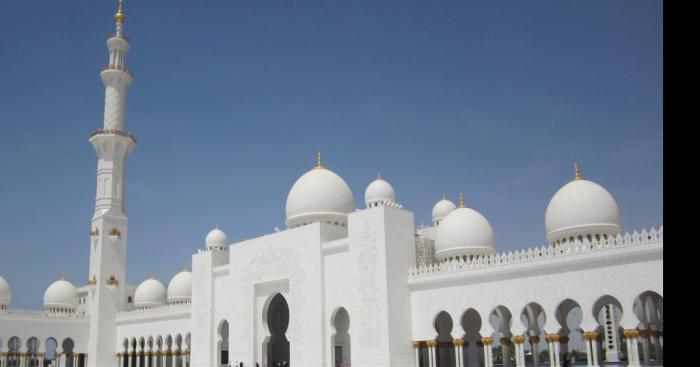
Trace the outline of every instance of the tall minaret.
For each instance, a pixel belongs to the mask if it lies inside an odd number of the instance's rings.
[[[130,46],[129,40],[124,36],[123,31],[125,17],[122,11],[122,1],[119,0],[119,8],[114,17],[117,31],[106,40],[109,53],[109,63],[102,71],[100,75],[105,87],[104,127],[93,132],[89,140],[98,155],[96,201],[91,230],[89,288],[89,307],[90,323],[88,347],[88,367],[107,367],[116,365],[116,313],[125,309],[126,299],[126,282],[127,218],[124,211],[126,159],[137,143],[135,138],[125,130],[125,103],[127,89],[132,81],[132,75],[125,65],[126,56]]]

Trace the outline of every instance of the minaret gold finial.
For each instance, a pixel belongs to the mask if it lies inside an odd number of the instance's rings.
[[[578,180],[582,179],[581,173],[580,172],[580,168],[577,162],[574,162],[575,175],[574,180]]]
[[[317,153],[317,162],[315,168],[318,169],[324,168],[322,161],[322,157],[320,149]]]
[[[64,272],[61,272],[60,279],[62,281],[64,281],[65,280],[64,276]]]
[[[465,208],[463,196],[463,193],[460,193],[460,206],[458,207],[462,208]]]
[[[185,263],[184,267],[184,271],[187,272],[189,272],[190,271],[189,267],[187,263]]]
[[[124,24],[125,17],[122,11],[122,0],[118,0],[118,11],[114,16],[115,23]]]

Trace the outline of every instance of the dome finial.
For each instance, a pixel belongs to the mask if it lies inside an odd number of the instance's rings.
[[[124,24],[125,17],[122,11],[122,0],[118,0],[118,12],[114,15],[114,19],[116,23],[120,24]]]
[[[149,279],[155,279],[153,272],[151,270],[149,277]]]
[[[463,193],[460,193],[460,208],[465,208],[463,196]]]
[[[318,169],[324,168],[324,166],[322,162],[322,155],[320,150],[318,150],[317,155],[317,162],[315,168]]]
[[[578,180],[582,179],[581,173],[580,172],[580,168],[577,162],[574,162],[574,166],[575,174],[574,180]]]
[[[60,279],[60,280],[64,281],[62,280],[65,280],[64,276],[64,272],[61,272]]]
[[[189,267],[187,263],[185,263],[184,267],[184,271],[187,272],[189,272],[190,271]]]
[[[377,172],[377,176],[376,180],[381,180],[381,173],[379,172]]]
[[[442,200],[446,200],[447,198],[446,193],[443,193],[442,198]]]

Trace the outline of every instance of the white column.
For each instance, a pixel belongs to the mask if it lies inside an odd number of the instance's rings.
[[[136,362],[136,367],[141,367],[141,358],[140,358],[143,352],[139,347],[139,352],[138,350],[135,354]]]
[[[639,360],[639,353],[637,341],[639,334],[638,330],[634,329],[625,329],[623,335],[625,336],[627,344],[628,364],[629,367],[641,367]]]
[[[492,355],[491,350],[493,342],[493,338],[489,337],[486,337],[481,340],[484,350],[484,366],[487,367],[492,367],[493,365]]]
[[[420,359],[420,341],[413,341],[414,353],[414,363],[415,367],[420,367],[420,363],[419,365]]]
[[[515,355],[516,366],[519,367],[525,367],[525,363],[524,354],[523,344],[525,341],[525,337],[521,335],[519,335],[514,337],[515,349],[516,357]]]
[[[663,360],[662,353],[661,342],[660,335],[661,337],[661,332],[656,330],[652,330],[650,333],[653,341],[656,358],[657,364],[661,364],[659,363]]]
[[[454,349],[455,355],[455,366],[458,367],[463,367],[463,360],[460,356],[460,352],[464,343],[463,340],[459,339],[454,339],[453,342]]]
[[[560,366],[559,349],[559,334],[548,334],[545,338],[547,341],[547,345],[549,349],[549,365],[552,366],[556,366],[556,367]]]
[[[427,341],[427,342],[429,353],[429,367],[436,367],[436,360],[435,351],[436,341],[432,340]]]
[[[166,363],[167,361],[166,356],[166,352],[165,351],[161,352],[162,356],[161,355],[162,359],[162,362],[161,367],[165,367],[167,366]]]
[[[500,343],[502,351],[503,365],[504,366],[510,367],[511,366],[510,361],[510,346],[513,342],[508,338],[504,337],[500,338]]]
[[[597,342],[598,332],[584,332],[583,335],[586,346],[587,358],[588,366],[593,367],[599,367],[598,360]]]

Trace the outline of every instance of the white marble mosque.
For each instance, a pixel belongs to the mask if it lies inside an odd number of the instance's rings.
[[[561,366],[576,354],[585,366],[663,364],[663,228],[622,232],[617,202],[604,187],[583,177],[576,166],[574,177],[552,196],[544,216],[547,245],[499,253],[490,221],[475,209],[443,198],[434,205],[431,226],[416,228],[413,212],[401,206],[392,185],[380,177],[369,183],[364,194],[366,208],[356,208],[353,193],[341,176],[326,167],[318,154],[316,166],[301,176],[290,189],[286,203],[286,230],[231,244],[222,228],[209,231],[200,248],[192,248],[191,268],[173,272],[172,279],[146,279],[137,286],[127,284],[126,259],[128,233],[124,184],[126,160],[138,142],[125,128],[125,101],[133,76],[125,64],[131,41],[124,35],[124,15],[120,1],[115,33],[107,39],[109,62],[100,74],[105,87],[104,125],[89,136],[98,158],[96,198],[89,238],[90,259],[84,281],[61,278],[50,284],[44,294],[44,310],[13,310],[10,285],[0,276],[0,367],[206,367],[221,366],[370,367]]]

